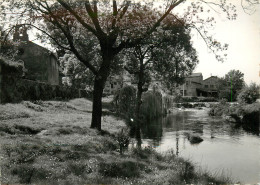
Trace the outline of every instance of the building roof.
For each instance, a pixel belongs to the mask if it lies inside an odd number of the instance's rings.
[[[202,73],[192,73],[192,74],[187,77],[198,77],[202,76]]]
[[[211,78],[219,78],[216,76],[212,76],[203,80],[204,81],[209,80]]]

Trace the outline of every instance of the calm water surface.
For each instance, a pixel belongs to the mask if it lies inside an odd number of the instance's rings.
[[[252,133],[244,131],[242,128],[235,128],[234,125],[228,123],[219,118],[212,118],[207,115],[207,110],[194,110],[182,111],[169,115],[166,117],[149,123],[150,126],[143,128],[144,138],[144,145],[148,144],[154,147],[158,151],[163,153],[171,150],[179,156],[190,160],[195,164],[202,167],[202,169],[220,175],[223,173],[231,178],[235,182],[248,183],[253,184],[260,183],[260,138],[259,133]],[[191,144],[187,138],[187,133],[192,133],[201,137],[204,141],[198,144]]]

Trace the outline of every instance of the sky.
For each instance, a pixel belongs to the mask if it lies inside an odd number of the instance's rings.
[[[198,34],[194,34],[193,38],[194,46],[198,52],[199,59],[199,63],[196,68],[194,72],[200,72],[203,74],[203,78],[205,79],[211,76],[217,76],[222,77],[232,69],[239,70],[244,74],[244,79],[247,84],[254,82],[260,84],[260,19],[260,10],[259,6],[254,14],[250,15],[246,14],[243,10],[240,4],[240,0],[236,0],[235,4],[237,7],[237,12],[238,16],[235,21],[230,21],[226,19],[224,15],[213,15],[217,20],[215,27],[215,29],[210,31],[215,34],[214,35],[220,42],[229,44],[229,48],[227,52],[228,55],[226,60],[224,63],[218,62],[213,54],[209,52],[209,50],[204,42]]]

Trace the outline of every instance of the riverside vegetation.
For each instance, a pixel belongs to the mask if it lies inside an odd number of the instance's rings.
[[[8,184],[107,184],[184,184],[188,183],[199,184],[221,184],[229,182],[227,178],[222,177],[218,178],[214,175],[209,174],[195,169],[195,166],[188,161],[177,157],[171,152],[164,154],[159,154],[149,147],[140,149],[133,147],[125,150],[121,152],[118,137],[123,134],[122,130],[126,129],[125,121],[118,117],[110,111],[110,102],[104,97],[103,122],[103,130],[100,132],[94,129],[89,128],[91,121],[91,112],[92,102],[86,99],[75,99],[68,101],[37,101],[33,102],[27,101],[17,104],[8,104],[0,105],[0,132],[1,138],[0,142],[1,150],[1,183]]]
[[[253,83],[248,86],[246,86],[242,89],[238,95],[237,100],[237,102],[232,104],[227,103],[224,99],[218,104],[212,106],[209,112],[210,117],[211,116],[220,116],[224,117],[227,121],[232,122],[234,122],[237,126],[241,126],[246,130],[256,132],[256,134],[259,134],[260,104],[257,100],[260,97],[259,92],[259,86],[258,86],[254,83]]]

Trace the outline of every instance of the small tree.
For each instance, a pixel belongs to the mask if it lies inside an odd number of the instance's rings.
[[[243,103],[251,104],[255,102],[260,96],[260,87],[255,83],[250,84],[249,86],[245,86],[239,94],[237,98],[238,102]]]
[[[244,79],[244,75],[241,71],[237,70],[230,70],[225,76],[224,78],[220,78],[219,81],[219,98],[224,98],[228,100],[229,101],[234,101],[236,100],[239,93],[241,91],[245,84]]]

